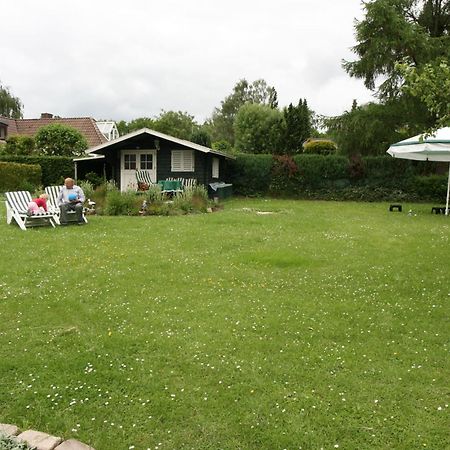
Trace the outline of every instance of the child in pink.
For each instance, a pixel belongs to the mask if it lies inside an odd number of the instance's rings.
[[[38,214],[43,212],[47,212],[47,203],[48,195],[46,194],[42,194],[37,198],[33,199],[28,205],[28,214],[32,215],[34,214]]]

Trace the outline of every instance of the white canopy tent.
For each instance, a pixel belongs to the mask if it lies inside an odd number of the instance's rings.
[[[450,127],[446,127],[438,130],[432,135],[425,137],[425,135],[418,135],[391,145],[387,152],[393,157],[405,159],[426,161],[449,162],[449,172],[445,214],[448,215],[449,211],[450,177]]]

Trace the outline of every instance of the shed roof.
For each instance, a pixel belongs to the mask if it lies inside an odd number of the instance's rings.
[[[204,153],[209,153],[218,155],[223,156],[229,159],[235,159],[234,157],[228,154],[185,140],[174,137],[157,131],[146,128],[141,129],[127,134],[118,138],[113,141],[107,142],[88,149],[85,153],[91,154],[95,154],[109,147],[125,141],[134,137],[142,135],[147,134],[160,139],[164,139],[187,147]]]

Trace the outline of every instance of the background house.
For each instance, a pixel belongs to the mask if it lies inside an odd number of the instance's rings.
[[[100,131],[105,137],[108,141],[114,140],[115,139],[119,137],[119,132],[116,123],[113,121],[96,121],[96,124]]]
[[[101,144],[87,150],[88,158],[74,158],[76,166],[76,177],[83,178],[86,173],[93,172],[115,181],[122,191],[137,188],[136,177],[136,170],[145,170],[153,182],[171,177],[176,178],[195,178],[199,184],[207,185],[213,182],[224,181],[225,167],[228,160],[234,158],[224,153],[189,141],[177,138],[152,130],[145,128],[120,137],[112,141]]]
[[[10,136],[17,135],[34,136],[41,127],[48,125],[57,123],[66,125],[78,130],[85,138],[89,147],[93,147],[99,145],[108,141],[108,139],[100,130],[95,120],[91,117],[65,118],[55,117],[49,113],[42,113],[40,119],[12,119],[0,117],[0,139],[5,140]]]

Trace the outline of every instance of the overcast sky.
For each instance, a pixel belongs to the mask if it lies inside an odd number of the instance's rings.
[[[24,118],[38,118],[41,112],[48,112],[65,117],[91,116],[97,119],[130,120],[137,117],[157,115],[162,109],[187,111],[202,123],[231,91],[241,77],[251,81],[262,78],[277,89],[280,107],[306,97],[311,108],[320,114],[335,115],[349,109],[354,98],[360,103],[371,100],[371,93],[365,89],[361,80],[351,79],[341,67],[341,59],[354,59],[350,49],[354,44],[354,19],[363,17],[360,0],[160,0],[22,0],[2,2],[1,9],[0,46],[1,50],[0,81],[24,102]]]

